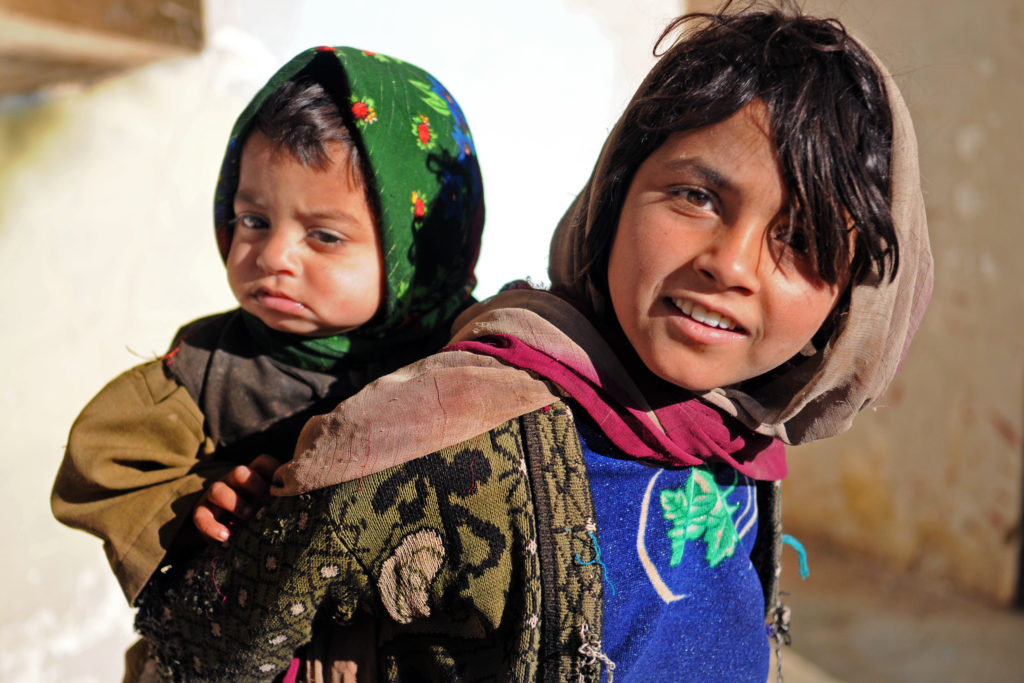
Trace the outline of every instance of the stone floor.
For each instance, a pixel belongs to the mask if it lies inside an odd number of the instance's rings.
[[[785,683],[887,683],[947,682],[1024,683],[1024,611],[1002,609],[958,594],[954,588],[944,583],[916,581],[881,570],[874,564],[809,547],[810,576],[805,582],[798,578],[795,559],[784,567],[782,589],[790,594],[783,599],[792,609],[792,647],[782,650]]]

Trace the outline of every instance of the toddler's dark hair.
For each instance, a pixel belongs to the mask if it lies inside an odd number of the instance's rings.
[[[606,181],[592,190],[607,198],[586,239],[588,273],[605,292],[608,257],[626,192],[639,165],[673,133],[721,122],[757,98],[765,103],[789,199],[789,229],[797,240],[805,243],[821,280],[834,285],[848,275],[852,284],[896,274],[898,254],[889,196],[892,119],[883,79],[871,57],[836,20],[808,17],[793,9],[748,9],[739,13],[691,14],[676,19],[664,31],[655,49],[678,30],[690,30],[680,41],[668,49],[645,80],[607,144],[610,157]],[[853,255],[848,229],[855,229]]]
[[[251,130],[258,130],[270,140],[277,149],[288,152],[305,166],[323,170],[331,160],[328,148],[329,143],[340,143],[347,151],[351,177],[361,180],[366,178],[362,170],[359,151],[350,129],[334,99],[327,93],[321,84],[309,77],[302,77],[286,82],[274,90],[260,106],[253,120]]]

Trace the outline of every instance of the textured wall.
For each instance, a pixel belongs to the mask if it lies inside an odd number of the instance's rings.
[[[968,590],[1006,604],[1014,598],[1021,551],[1022,429],[1024,406],[1024,285],[1021,280],[1024,251],[1022,172],[1024,137],[1019,131],[1024,89],[1024,5],[1018,0],[988,0],[979,3],[869,0],[806,2],[809,12],[835,12],[883,58],[893,71],[914,117],[921,156],[921,167],[936,269],[936,284],[932,304],[903,369],[888,394],[843,437],[791,450],[791,476],[785,486],[786,524],[793,533],[819,537],[901,568],[951,579]]]
[[[109,572],[98,539],[58,526],[48,511],[49,492],[71,421],[87,400],[119,371],[164,351],[176,322],[230,306],[231,300],[211,238],[209,207],[218,159],[235,111],[245,102],[220,85],[231,59],[210,54],[217,67],[193,59],[150,67],[85,90],[34,100],[4,100],[0,118],[0,311],[4,320],[0,343],[0,422],[2,426],[0,500],[4,521],[0,533],[5,556],[0,575],[6,587],[0,599],[0,681],[119,681],[121,652],[131,638],[131,613]]]

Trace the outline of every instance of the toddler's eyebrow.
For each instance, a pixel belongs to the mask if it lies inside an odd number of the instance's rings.
[[[256,198],[242,190],[237,190],[234,196],[234,199],[256,206],[260,206],[260,203],[257,198]]]
[[[300,212],[299,216],[305,220],[321,220],[323,219],[355,222],[359,219],[353,214],[340,209],[328,207],[323,207]],[[234,199],[257,208],[263,207],[263,204],[259,198],[242,191],[237,191]]]
[[[357,217],[352,213],[340,209],[332,208],[317,208],[306,211],[299,212],[300,217],[307,220],[316,220],[325,219],[343,221],[358,221]]]

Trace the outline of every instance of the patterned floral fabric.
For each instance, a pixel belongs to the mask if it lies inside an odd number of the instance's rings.
[[[381,680],[493,680],[499,670],[510,680],[599,680],[603,666],[600,654],[603,590],[601,569],[573,559],[590,551],[594,512],[580,443],[568,406],[558,403],[508,422],[476,438],[399,467],[305,495],[275,499],[257,523],[237,527],[228,545],[209,548],[202,556],[160,572],[139,597],[137,627],[152,643],[164,676],[173,680],[272,680],[287,668],[296,649],[311,639],[314,627],[327,630],[355,622],[368,613],[377,624],[377,651],[363,654],[376,662]]]
[[[470,300],[484,219],[483,185],[471,132],[459,105],[445,87],[428,72],[398,59],[347,47],[314,47],[299,54],[272,76],[239,117],[233,129],[217,185],[214,210],[219,249],[225,259],[230,245],[234,194],[237,189],[240,155],[257,110],[270,94],[283,83],[301,77],[313,77],[335,99],[361,153],[378,220],[385,270],[385,295],[379,315],[353,332],[326,338],[309,338],[275,332],[248,315],[250,331],[281,360],[308,369],[329,370],[338,359],[376,359],[387,355],[391,349],[427,337],[446,324]]]

